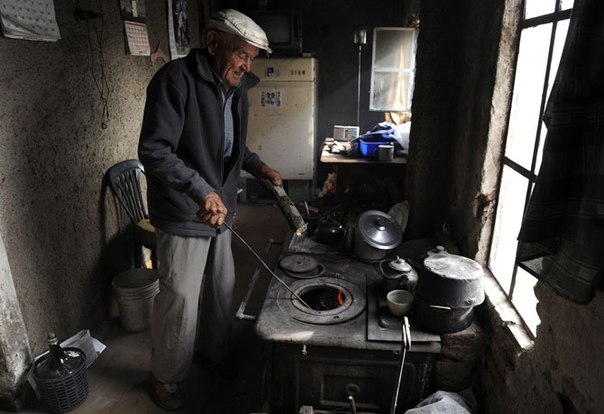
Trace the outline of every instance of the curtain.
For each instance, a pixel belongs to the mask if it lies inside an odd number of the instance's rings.
[[[604,261],[604,0],[575,0],[568,32],[560,64],[544,116],[547,128],[542,165],[524,216],[519,236],[518,264],[560,295],[574,302],[584,304],[590,301],[596,289],[602,289]]]

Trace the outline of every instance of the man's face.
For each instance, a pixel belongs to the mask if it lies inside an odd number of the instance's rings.
[[[224,82],[229,87],[237,87],[245,73],[251,71],[252,62],[259,52],[258,48],[249,44],[240,38],[229,34],[213,32],[216,34],[208,39],[210,53],[214,55],[214,68]]]

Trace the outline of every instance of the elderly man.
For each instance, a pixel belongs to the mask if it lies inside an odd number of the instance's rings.
[[[270,53],[267,37],[263,30],[248,17],[235,10],[228,9],[216,13],[210,21],[206,33],[206,48],[194,50],[186,57],[169,62],[160,69],[149,84],[138,151],[139,158],[145,167],[148,181],[148,202],[152,224],[156,229],[160,282],[160,291],[155,300],[152,328],[152,396],[157,405],[167,410],[176,410],[184,405],[178,385],[185,377],[194,356],[199,299],[203,278],[204,292],[200,317],[205,328],[198,338],[197,349],[204,361],[209,362],[216,372],[226,372],[232,314],[231,309],[235,274],[231,245],[231,234],[222,224],[232,222],[237,200],[237,187],[242,169],[259,178],[269,179],[274,185],[282,185],[282,175],[265,164],[246,147],[248,107],[247,91],[260,81],[251,71],[252,62],[262,48]]]

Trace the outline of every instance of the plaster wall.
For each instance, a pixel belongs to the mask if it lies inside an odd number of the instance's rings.
[[[7,264],[11,268],[17,302],[22,312],[25,332],[11,332],[24,344],[30,343],[34,356],[46,349],[46,333],[53,329],[62,340],[78,331],[102,308],[102,295],[114,274],[128,265],[129,249],[116,247],[114,241],[117,234],[111,208],[107,209],[102,200],[102,177],[107,168],[119,161],[135,157],[147,82],[163,62],[152,63],[149,57],[132,56],[126,53],[118,1],[55,1],[55,10],[62,39],[56,42],[29,41],[0,38],[0,53],[2,57],[0,119],[0,231],[6,247]],[[152,49],[160,42],[164,51],[168,51],[165,2],[147,0],[147,13]],[[76,7],[102,14],[99,18],[77,21],[74,14]]]

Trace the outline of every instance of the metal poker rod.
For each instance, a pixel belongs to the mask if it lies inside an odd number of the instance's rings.
[[[273,277],[280,283],[298,300],[307,308],[312,309],[301,297],[297,294],[281,279],[274,273],[266,263],[254,250],[230,225],[225,222],[224,225],[233,234],[245,245],[248,250],[254,254],[254,255],[270,274]]]

